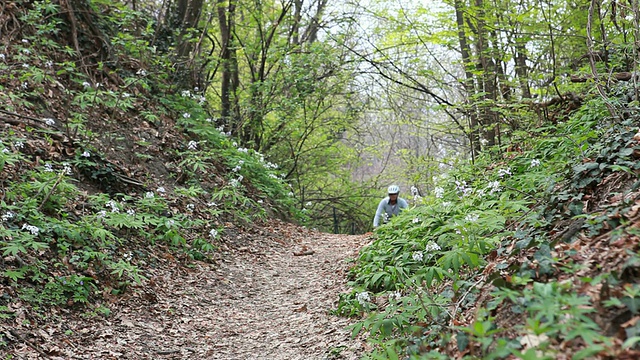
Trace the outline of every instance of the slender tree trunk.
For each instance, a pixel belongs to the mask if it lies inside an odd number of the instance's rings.
[[[458,30],[458,38],[460,45],[462,60],[465,71],[465,79],[463,83],[464,88],[467,94],[466,103],[469,104],[469,98],[475,94],[474,81],[473,74],[471,70],[473,66],[471,59],[469,44],[468,43],[464,25],[465,21],[463,13],[463,5],[461,0],[455,0],[454,4],[456,19]],[[470,130],[468,135],[471,147],[471,153],[473,159],[481,148],[479,132],[479,126],[477,114],[475,109],[467,109],[467,113],[469,118],[469,122]]]
[[[528,68],[526,63],[527,57],[525,44],[520,40],[517,39],[515,47],[515,72],[519,83],[522,94],[522,98],[527,99],[531,98],[531,94],[528,76]]]
[[[218,0],[217,5],[217,11],[221,37],[221,58],[222,68],[221,91],[221,118],[225,128],[235,134],[238,132],[239,114],[239,108],[237,100],[237,92],[239,85],[238,64],[236,51],[234,46],[233,37],[235,22],[235,0],[229,0],[227,5],[225,0]]]

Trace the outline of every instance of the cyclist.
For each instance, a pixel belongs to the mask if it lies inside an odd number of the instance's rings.
[[[399,186],[395,185],[388,186],[388,196],[381,200],[377,208],[375,216],[373,222],[373,227],[376,228],[380,223],[380,218],[383,217],[383,222],[385,223],[392,217],[399,214],[400,211],[408,207],[408,202],[404,199],[399,197]]]

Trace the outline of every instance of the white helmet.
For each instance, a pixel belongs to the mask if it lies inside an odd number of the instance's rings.
[[[388,194],[398,194],[400,189],[399,188],[397,185],[392,185],[388,187]]]

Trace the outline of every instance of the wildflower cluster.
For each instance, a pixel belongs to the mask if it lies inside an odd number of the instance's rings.
[[[507,169],[499,169],[498,172],[498,176],[502,178],[508,175],[512,175],[510,168],[505,168]]]
[[[366,303],[371,301],[369,294],[365,291],[366,292],[361,292],[356,294],[356,299],[360,304],[364,306]]]
[[[1,218],[3,222],[7,222],[7,221],[12,219],[15,218],[16,214],[13,212],[9,211],[4,214],[3,214]]]
[[[110,200],[104,205],[109,208],[110,208],[112,213],[119,213],[120,211],[118,204],[114,200]]]
[[[36,236],[38,235],[40,230],[38,227],[31,225],[25,223],[24,225],[23,223],[22,229],[25,230],[25,229],[31,233],[32,235]]]
[[[414,197],[414,201],[416,201],[416,202],[422,198],[420,195],[418,188],[415,186],[411,186],[410,190],[413,197]]]
[[[467,185],[466,181],[455,181],[456,186],[456,190],[458,193],[460,197],[465,197],[471,195],[473,192],[473,188]]]
[[[198,87],[195,87],[193,93],[189,90],[184,90],[181,92],[181,96],[185,98],[189,98],[194,100],[198,102],[199,105],[203,105],[207,99],[202,95],[196,93],[200,91]]]
[[[466,221],[471,222],[477,222],[479,218],[479,215],[477,214],[468,214],[465,218]]]
[[[441,250],[441,247],[436,243],[432,241],[431,241],[426,244],[425,249],[426,252],[430,252],[437,251]]]
[[[228,132],[224,132],[224,126],[221,126],[216,129],[222,134],[220,135],[227,136],[231,136],[231,132],[230,131]]]
[[[423,256],[424,256],[422,252],[421,251],[417,251],[412,254],[412,257],[415,262],[416,261],[421,262],[423,260]]]

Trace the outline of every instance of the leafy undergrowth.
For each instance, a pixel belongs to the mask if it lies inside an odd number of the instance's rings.
[[[421,204],[405,212],[377,230],[374,241],[362,251],[357,263],[351,270],[353,292],[342,295],[337,312],[346,316],[364,316],[353,329],[353,335],[364,332],[377,349],[367,356],[372,359],[517,359],[634,359],[640,357],[640,286],[638,282],[640,231],[640,118],[611,119],[602,101],[594,98],[572,115],[566,123],[534,129],[526,134],[515,134],[511,145],[477,160],[475,165],[460,165],[434,181],[432,195],[421,199]]]
[[[102,11],[100,1],[83,10],[79,28],[72,30],[65,25],[66,10],[49,1],[15,2],[3,8],[0,14],[0,201],[0,350],[43,322],[54,322],[71,310],[89,317],[109,316],[114,297],[133,292],[147,282],[146,269],[154,268],[160,258],[169,256],[187,267],[193,260],[208,261],[222,243],[228,246],[262,230],[258,223],[277,216],[295,218],[290,192],[277,168],[257,152],[239,146],[211,120],[205,110],[205,98],[195,89],[180,89],[171,84],[172,71],[167,58],[155,52],[150,44],[130,35],[145,30],[144,17],[124,6],[110,12],[116,28],[91,27],[92,16]],[[108,37],[108,50],[100,45]],[[79,37],[82,50],[72,41]],[[81,51],[93,53],[86,58]]]

